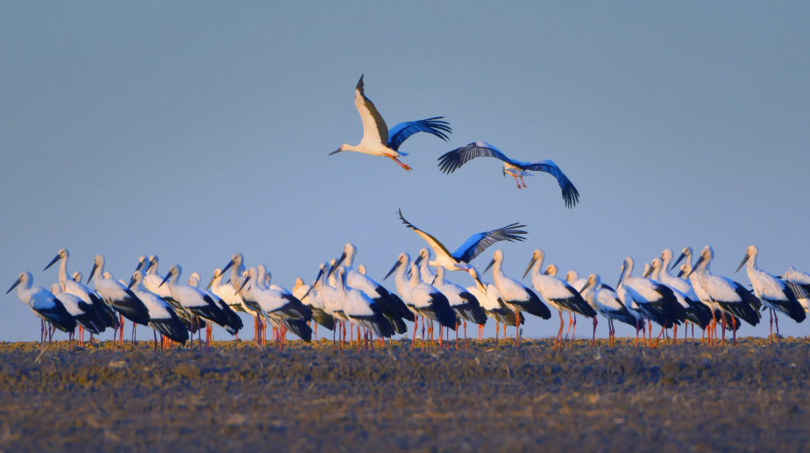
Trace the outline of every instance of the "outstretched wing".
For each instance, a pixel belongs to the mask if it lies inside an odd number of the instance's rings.
[[[452,256],[445,246],[434,237],[431,235],[419,229],[405,219],[404,218],[400,208],[399,212],[399,216],[403,223],[409,228],[413,230],[421,237],[425,240],[436,255],[444,255],[450,257]]]
[[[445,141],[449,141],[449,137],[445,134],[453,133],[448,122],[442,121],[443,117],[433,117],[431,118],[416,121],[397,123],[389,132],[388,147],[393,150],[398,150],[400,145],[407,139],[414,134],[421,132],[429,133],[438,137]]]
[[[378,142],[385,145],[388,141],[388,127],[371,100],[364,95],[364,88],[363,75],[356,86],[355,103],[362,120],[364,132],[363,141]]]
[[[457,250],[451,256],[459,261],[468,263],[479,255],[487,248],[493,244],[500,241],[507,241],[511,242],[518,241],[524,241],[526,237],[522,237],[528,232],[519,229],[527,226],[518,223],[514,223],[504,227],[491,231],[474,234]]]
[[[488,143],[481,141],[477,141],[449,152],[441,156],[438,160],[440,161],[439,166],[442,172],[448,174],[452,173],[466,163],[471,160],[477,157],[493,157],[503,161],[514,165],[515,163],[496,148]]]
[[[565,202],[566,207],[571,208],[575,206],[579,200],[579,194],[577,190],[571,182],[556,164],[549,160],[543,160],[527,163],[529,164],[522,163],[518,166],[524,170],[537,171],[544,172],[550,174],[556,178],[562,190],[562,196]]]

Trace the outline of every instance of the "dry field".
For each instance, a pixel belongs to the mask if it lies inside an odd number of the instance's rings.
[[[810,451],[810,412],[807,381],[810,374],[810,344],[804,339],[786,339],[779,348],[762,339],[743,339],[738,347],[664,346],[657,349],[637,349],[623,340],[614,350],[580,341],[559,354],[551,352],[551,340],[526,340],[517,352],[510,342],[471,342],[469,350],[408,351],[408,340],[366,354],[349,349],[335,353],[329,341],[307,346],[296,341],[282,352],[238,341],[216,342],[210,353],[180,349],[155,354],[147,341],[118,354],[109,351],[109,344],[68,353],[63,342],[55,343],[43,353],[32,343],[0,343],[0,450],[5,451],[406,451],[654,451],[658,452],[749,451]]]

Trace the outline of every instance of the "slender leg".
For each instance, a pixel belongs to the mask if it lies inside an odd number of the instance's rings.
[[[520,176],[520,180],[522,184],[523,188],[526,188],[527,187],[523,179],[523,176]]]
[[[515,178],[515,181],[518,189],[522,189],[520,182],[518,181],[518,177],[515,175],[512,176]]]
[[[725,344],[724,342],[725,338],[725,314],[723,314],[722,319],[722,346],[726,345]]]
[[[594,316],[593,321],[593,330],[592,343],[592,347],[596,346],[595,345],[595,334],[598,322],[596,316]]]
[[[736,321],[733,317],[732,320],[732,325],[733,345],[737,347],[736,338],[736,329],[737,331],[736,325]],[[777,337],[778,337],[778,318],[776,318],[777,331]],[[778,342],[778,338],[777,338],[777,342]],[[776,313],[775,316],[776,317]]]
[[[423,351],[424,349],[426,340],[425,331],[425,320],[424,315],[421,319],[422,323],[421,340],[422,346]]]
[[[407,171],[411,171],[412,169],[409,165],[405,164],[397,159],[396,157],[392,156],[387,156],[396,162],[399,166]]]
[[[772,344],[773,342],[773,310],[769,310],[770,324],[769,343]]]
[[[554,350],[557,350],[562,340],[562,336],[564,327],[564,321],[562,315],[562,311],[558,309],[558,312],[560,320],[560,329],[559,329],[557,337],[555,341]]]
[[[677,345],[677,331],[678,325],[676,324],[674,324],[673,329],[673,345]]]
[[[577,315],[578,314],[574,313],[574,329],[575,330],[571,331],[571,343],[575,342],[574,341],[574,337],[576,336],[577,332]],[[571,315],[571,311],[567,314],[570,316]]]
[[[775,311],[773,314],[776,324],[776,331],[777,345],[779,346],[781,345],[781,341],[779,329],[778,320],[778,315]],[[736,345],[736,341],[735,339],[735,343]]]
[[[518,324],[516,327],[516,347],[520,347],[520,328]],[[518,310],[515,310],[515,312],[516,324],[517,324],[520,318],[519,319],[519,314]]]
[[[572,326],[573,324],[573,320],[571,311],[568,311],[569,317],[568,329],[566,331],[565,336],[563,340],[563,342],[567,342],[568,340],[568,335],[571,331]]]
[[[440,324],[438,341],[440,349],[442,347],[443,343],[442,344],[443,336],[443,326]]]
[[[318,324],[316,323],[314,323],[314,330],[315,340],[316,344],[318,340],[317,337],[317,332]]]
[[[498,337],[499,333],[499,324],[496,320],[496,345],[499,339]]]
[[[414,320],[413,336],[411,345],[410,350],[413,351],[414,343],[415,343],[415,339],[417,332],[417,326],[419,320],[417,316]]]
[[[465,350],[466,350],[468,346],[467,345],[467,341],[466,324],[466,320],[467,319],[463,320],[464,328]],[[457,334],[458,336],[458,331]]]

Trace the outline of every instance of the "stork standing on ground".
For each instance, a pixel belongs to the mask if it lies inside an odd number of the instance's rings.
[[[43,288],[33,286],[33,278],[30,272],[22,272],[14,283],[6,293],[7,295],[16,288],[19,300],[28,305],[32,312],[43,321],[41,335],[41,346],[44,346],[45,332],[45,326],[44,322],[48,322],[58,329],[70,334],[75,330],[77,323],[76,319],[72,316],[64,306],[54,295]]]
[[[621,276],[617,287],[623,287],[640,311],[645,314],[648,320],[653,321],[662,326],[661,332],[658,336],[659,340],[666,327],[683,322],[686,315],[684,309],[678,302],[672,290],[666,286],[646,278],[632,276],[634,262],[631,257],[627,257],[623,262],[621,269]],[[650,330],[650,342],[652,340]]]
[[[710,264],[714,257],[713,249],[707,245],[703,249],[699,258],[689,274],[697,274],[699,283],[710,299],[726,311],[754,326],[758,325],[760,318],[759,310],[761,306],[761,301],[740,284],[722,276],[713,275],[710,270]],[[736,347],[736,329],[733,329],[733,342]],[[725,317],[723,317],[723,346],[725,334]]]
[[[103,278],[104,273],[105,259],[103,255],[97,255],[94,260],[94,264],[92,269],[88,278],[88,282],[93,281],[96,291],[105,303],[116,311],[125,318],[129,319],[133,324],[133,336],[132,340],[134,345],[135,339],[135,324],[148,325],[149,319],[148,311],[144,304],[137,297],[133,292],[117,281],[111,278]],[[119,336],[120,344],[123,349],[123,327]]]
[[[573,208],[579,200],[579,193],[571,182],[557,165],[550,160],[542,160],[530,162],[524,162],[511,159],[492,145],[482,141],[477,141],[444,154],[439,159],[439,166],[442,172],[448,174],[452,173],[466,163],[477,157],[492,157],[503,161],[503,176],[509,175],[513,177],[519,189],[527,187],[522,177],[533,175],[528,171],[538,171],[550,174],[555,177],[562,191],[562,196],[567,208]]]
[[[411,167],[400,161],[399,157],[407,156],[407,154],[399,150],[400,145],[413,134],[420,132],[428,133],[447,141],[447,134],[452,132],[448,122],[442,121],[443,117],[435,117],[416,121],[399,123],[393,128],[389,130],[384,120],[371,100],[365,95],[364,88],[364,74],[357,83],[355,93],[355,105],[361,117],[364,133],[361,142],[356,146],[344,144],[328,155],[333,155],[343,151],[349,151],[390,158],[404,169],[410,171]]]
[[[128,286],[144,304],[147,308],[150,318],[149,325],[155,333],[155,337],[154,350],[157,351],[157,332],[164,336],[172,341],[185,345],[189,338],[189,333],[182,322],[173,309],[168,303],[155,294],[148,291],[143,285],[143,274],[140,270],[136,270],[133,274]]]
[[[464,338],[465,350],[467,347],[467,343],[466,322],[469,321],[482,326],[486,323],[486,314],[481,307],[478,299],[472,294],[465,289],[459,286],[445,280],[445,269],[441,266],[437,268],[437,274],[433,286],[445,295],[457,316],[457,323],[455,327],[456,333],[456,349],[458,349],[458,323],[463,321],[464,331]]]
[[[180,284],[178,280],[182,272],[182,268],[178,265],[173,265],[161,283],[161,286],[168,284],[173,300],[177,301],[183,308],[195,316],[223,327],[230,334],[235,335],[243,326],[241,321],[237,316],[233,318],[226,315],[218,304],[209,296],[197,288],[187,285]],[[206,342],[206,350],[210,349],[210,335],[207,335]]]
[[[631,313],[619,298],[618,294],[609,286],[601,282],[601,277],[597,274],[591,274],[587,280],[585,285],[580,292],[583,298],[587,301],[590,306],[608,320],[609,334],[609,347],[615,346],[615,328],[613,324],[615,319],[634,327],[637,326],[637,317]],[[595,333],[596,324],[594,324],[594,331]]]
[[[99,295],[81,283],[82,279],[81,273],[75,271],[72,279],[68,278],[67,267],[67,262],[69,258],[69,252],[65,249],[60,249],[56,256],[43,270],[44,272],[57,262],[61,260],[59,272],[59,282],[62,292],[74,295],[78,297],[84,302],[93,306],[96,312],[103,322],[103,327],[99,327],[99,332],[103,332],[108,327],[117,328],[118,322],[114,313],[101,299]],[[84,347],[83,328],[80,323],[79,328],[79,345]],[[93,334],[91,330],[91,344]]]
[[[504,258],[502,250],[496,250],[491,261],[485,270],[484,275],[491,267],[493,270],[493,281],[505,305],[513,311],[516,321],[520,316],[519,312],[524,311],[546,320],[551,319],[551,313],[548,307],[541,301],[539,297],[526,287],[519,282],[506,276],[502,269],[502,265]],[[520,330],[519,326],[516,330],[515,346],[518,347],[520,343]],[[504,335],[506,339],[506,333]]]
[[[735,273],[747,264],[747,274],[754,289],[754,293],[771,312],[771,340],[773,335],[772,325],[775,318],[776,324],[777,343],[780,344],[780,339],[778,319],[778,312],[782,312],[798,323],[802,322],[806,317],[806,312],[798,300],[793,290],[782,281],[758,268],[757,266],[758,248],[752,245],[747,248],[746,254]]]
[[[554,276],[541,274],[540,270],[545,256],[543,250],[537,249],[533,253],[530,262],[525,271],[523,279],[531,270],[533,286],[545,302],[558,310],[560,321],[560,328],[555,342],[554,349],[562,348],[562,334],[564,326],[562,311],[569,311],[569,330],[572,322],[571,313],[575,312],[592,319],[597,313],[582,297],[579,292],[564,281]]]
[[[522,313],[518,312],[519,317],[516,322],[515,313],[506,306],[502,301],[496,286],[491,283],[485,285],[479,278],[476,268],[472,268],[469,272],[475,281],[477,286],[466,287],[468,291],[475,296],[485,313],[496,322],[496,341],[498,340],[499,334],[500,323],[504,323],[504,338],[506,334],[505,331],[507,325],[517,327],[525,321]],[[483,324],[479,324],[479,332],[478,339],[483,340]]]

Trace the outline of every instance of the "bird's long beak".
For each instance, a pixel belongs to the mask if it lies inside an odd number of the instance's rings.
[[[549,275],[549,268],[545,269],[547,270],[544,270],[542,274],[545,275]]]
[[[591,282],[589,281],[588,281],[579,292],[581,294],[588,288],[591,286]]]
[[[738,267],[735,272],[735,274],[745,265],[750,258],[750,256],[747,252],[746,254],[740,265]]]
[[[336,154],[342,151],[339,147],[338,149],[330,153],[329,152],[329,156]]]
[[[415,260],[413,264],[415,265],[419,265],[423,258],[420,254]]]
[[[474,278],[478,284],[485,294],[487,293],[486,287],[481,281],[477,275],[475,275]]]
[[[159,286],[160,287],[164,284],[165,284],[167,280],[171,277],[172,273],[171,270],[164,278]]]
[[[680,270],[678,274],[677,273],[677,277],[681,278],[679,277],[683,276],[684,272],[684,270]]]
[[[136,281],[134,276],[132,276],[130,281],[127,287],[130,290],[135,283],[135,281]]]
[[[97,264],[94,263],[94,264],[91,271],[87,281],[87,284],[89,284],[94,275],[96,270],[97,270]]]
[[[18,278],[8,291],[5,293],[8,294],[13,290],[20,284],[22,280],[19,278]]]
[[[534,265],[536,261],[536,258],[533,256],[531,259],[529,264],[524,273],[523,278],[525,278]]]
[[[250,279],[250,276],[248,276],[245,280],[241,286],[237,291],[237,294],[241,292],[246,286]]]
[[[234,261],[232,260],[230,260],[228,264],[221,270],[222,274],[226,274],[224,273],[234,265]]]
[[[648,270],[644,273],[643,278],[648,278],[651,273],[652,273],[653,269],[653,268],[651,265]]]
[[[206,287],[206,290],[208,290],[212,287],[214,280],[215,282],[216,277],[215,275],[209,282]]]
[[[691,275],[698,267],[704,260],[703,256],[701,256],[697,261],[690,271],[686,276],[687,280]]]
[[[400,266],[400,262],[398,259],[397,262],[395,264],[391,269],[386,275],[384,278],[385,281],[390,275],[394,273],[396,269]]]
[[[45,271],[55,264],[60,258],[60,255],[58,255],[42,270]]]
[[[671,265],[670,270],[670,271],[676,267],[686,256],[684,253],[681,253],[681,254],[675,262]]]
[[[495,259],[493,258],[489,264],[487,266],[482,274],[483,275],[485,275],[490,268],[495,264]]]
[[[317,284],[318,284],[323,274],[324,270],[320,269],[318,274],[316,278],[310,287],[304,295],[300,300],[303,301]]]
[[[335,269],[340,266],[343,261],[345,260],[346,256],[345,250],[337,261],[335,265],[331,268],[328,275],[327,274],[327,278],[331,276]]]

